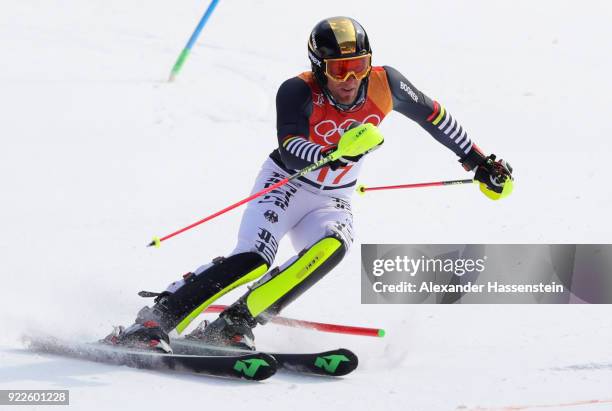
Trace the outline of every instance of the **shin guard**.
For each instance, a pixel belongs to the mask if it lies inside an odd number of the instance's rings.
[[[154,307],[150,308],[146,307],[139,313],[137,322],[152,320],[157,321],[167,333],[175,328],[179,334],[203,311],[214,301],[231,290],[241,285],[255,280],[264,274],[268,269],[267,263],[259,254],[252,252],[235,254],[227,258],[215,259],[212,265],[199,274],[189,273],[183,277],[184,283],[173,292],[165,291],[156,298]]]
[[[307,290],[336,266],[342,259],[346,253],[346,248],[343,242],[334,236],[329,236],[320,240],[309,248],[302,251],[295,260],[282,269],[277,268],[271,271],[252,287],[250,291],[228,309],[228,311],[237,310],[245,314],[253,325],[257,322],[263,324],[278,313],[286,306]]]

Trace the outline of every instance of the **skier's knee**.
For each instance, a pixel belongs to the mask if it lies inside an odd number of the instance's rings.
[[[351,220],[343,222],[339,221],[335,221],[335,222],[327,227],[327,236],[333,236],[342,242],[342,243],[347,253],[354,241],[354,232]]]
[[[269,231],[263,228],[259,228],[257,235],[254,239],[240,239],[232,254],[252,252],[259,255],[266,261],[269,266],[271,266],[275,259],[279,244],[275,236]]]

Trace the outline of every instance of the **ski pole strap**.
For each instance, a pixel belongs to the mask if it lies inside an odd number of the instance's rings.
[[[353,326],[323,323],[303,320],[299,320],[280,316],[275,316],[270,321],[276,324],[299,328],[311,329],[324,332],[375,337],[384,337],[386,333],[384,329]],[[225,310],[229,306],[223,305],[211,305],[206,308],[205,312],[210,313],[219,313]]]
[[[453,180],[433,182],[423,183],[396,185],[386,186],[368,187],[364,185],[359,185],[356,189],[358,193],[362,195],[369,191],[376,191],[385,190],[400,189],[417,188],[439,186],[453,185],[470,184],[476,183],[477,181],[473,179],[464,179],[462,180]]]

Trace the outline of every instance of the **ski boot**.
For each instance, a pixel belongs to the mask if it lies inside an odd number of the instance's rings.
[[[196,340],[205,344],[223,347],[227,347],[253,351],[255,350],[254,340],[255,338],[252,329],[256,326],[256,321],[245,312],[240,304],[236,304],[227,309],[213,322],[204,321],[197,326],[192,333],[185,336],[186,339]]]
[[[136,323],[127,328],[122,326],[114,327],[114,330],[100,342],[112,345],[124,347],[158,351],[164,353],[172,353],[168,334],[154,321],[147,321],[143,323]]]

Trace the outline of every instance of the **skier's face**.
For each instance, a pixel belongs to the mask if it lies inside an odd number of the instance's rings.
[[[339,103],[348,105],[352,104],[355,100],[357,96],[360,84],[362,80],[357,80],[355,76],[351,75],[346,81],[337,81],[333,79],[328,77],[327,87],[332,95]]]

